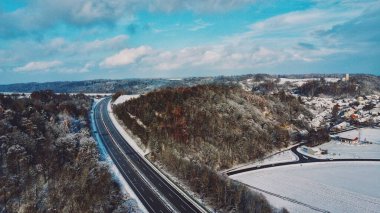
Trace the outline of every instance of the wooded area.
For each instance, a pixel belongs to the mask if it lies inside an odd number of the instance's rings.
[[[243,212],[250,212],[254,210],[269,211],[268,204],[259,196],[225,178],[219,176],[216,171],[261,158],[271,151],[288,145],[291,138],[289,128],[302,129],[307,126],[303,121],[296,118],[301,114],[310,119],[311,114],[300,104],[299,100],[283,92],[275,95],[259,95],[245,91],[234,85],[203,85],[193,87],[169,88],[152,92],[114,107],[114,111],[117,115],[152,151],[150,155],[151,159],[162,162],[167,168],[188,183],[193,190],[209,198],[217,208],[230,209],[236,209]],[[245,211],[244,206],[250,210]],[[228,198],[224,197],[228,194]],[[233,199],[234,195],[237,199]]]
[[[107,165],[98,161],[99,156],[97,151],[96,144],[89,133],[88,113],[91,105],[91,100],[83,95],[55,94],[51,91],[33,92],[29,98],[25,97],[0,95],[0,212],[121,212],[134,211],[127,205],[128,201],[121,193],[117,184],[112,178]]]

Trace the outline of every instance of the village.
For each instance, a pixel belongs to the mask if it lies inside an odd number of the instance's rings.
[[[300,153],[322,159],[345,158],[380,158],[380,99],[379,95],[373,94],[374,95],[360,96],[353,98],[312,97],[299,96],[305,105],[313,114],[314,118],[310,123],[310,127],[315,129],[322,128],[328,129],[330,133],[330,141],[316,147],[310,147],[304,146],[297,149]]]

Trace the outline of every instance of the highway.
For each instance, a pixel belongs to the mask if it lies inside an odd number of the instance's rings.
[[[188,200],[153,169],[149,165],[128,143],[118,131],[110,119],[107,109],[107,105],[110,100],[111,99],[107,98],[99,102],[94,109],[94,121],[99,135],[108,153],[127,182],[149,212],[158,212],[162,213],[167,212],[205,212]]]

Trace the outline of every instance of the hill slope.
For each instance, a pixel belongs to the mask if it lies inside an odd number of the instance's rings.
[[[159,155],[166,149],[173,149],[180,156],[206,165],[214,169],[221,169],[228,168],[236,164],[247,162],[262,157],[271,150],[287,146],[290,140],[290,130],[303,129],[308,125],[304,121],[311,118],[309,112],[301,106],[297,99],[282,93],[278,95],[266,96],[256,95],[245,91],[235,86],[215,86],[206,85],[187,88],[165,89],[148,94],[115,107],[116,114],[153,149],[153,154]],[[134,123],[134,115],[144,124]],[[303,120],[296,120],[301,113],[306,116]]]
[[[236,164],[247,162],[262,157],[270,151],[288,145],[291,138],[290,132],[303,129],[306,125],[303,120],[292,119],[304,116],[304,120],[310,119],[310,113],[301,106],[297,99],[282,92],[277,95],[268,96],[258,95],[246,91],[236,86],[208,85],[191,87],[169,88],[152,92],[114,107],[114,112],[134,134],[138,136],[151,151],[150,158],[164,166],[167,170],[183,181],[195,192],[206,199],[208,203],[223,212],[235,211],[240,212],[269,212],[273,210],[262,196],[253,192],[246,187],[218,173],[217,170],[231,167]]]

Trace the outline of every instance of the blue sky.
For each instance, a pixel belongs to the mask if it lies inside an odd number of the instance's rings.
[[[167,77],[174,78],[192,76],[233,75],[252,73],[288,74],[295,73],[361,73],[380,74],[380,0],[374,0],[227,0],[81,0],[0,0],[0,84],[23,82],[38,82],[70,80]]]

